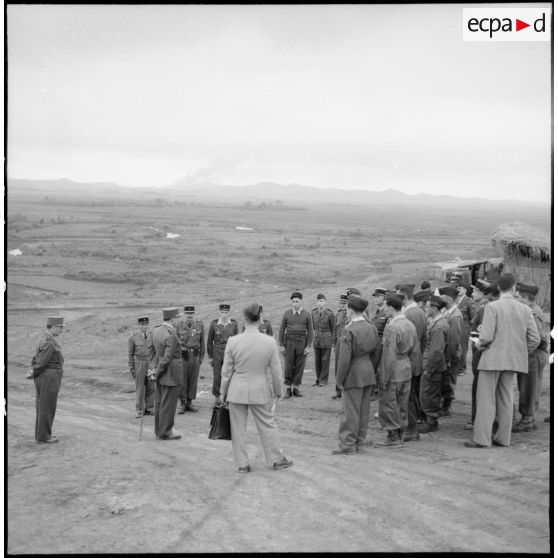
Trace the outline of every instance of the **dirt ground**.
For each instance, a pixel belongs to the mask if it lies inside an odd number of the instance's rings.
[[[201,412],[176,415],[176,426],[183,436],[180,441],[155,441],[152,416],[144,417],[143,439],[139,442],[139,419],[135,419],[133,383],[123,371],[107,370],[102,361],[67,359],[54,428],[61,442],[54,445],[37,445],[34,440],[34,385],[23,377],[26,367],[17,356],[8,365],[7,508],[7,551],[11,554],[81,553],[242,552],[549,552],[549,425],[541,421],[550,412],[548,368],[545,372],[537,432],[513,434],[511,448],[469,449],[462,445],[469,433],[462,428],[470,412],[471,373],[459,378],[454,416],[444,419],[437,435],[425,435],[399,449],[366,448],[365,453],[352,456],[334,456],[340,403],[330,398],[334,386],[314,387],[313,359],[309,358],[302,385],[304,396],[279,402],[278,419],[284,451],[296,462],[291,469],[274,471],[265,463],[253,421],[249,419],[249,437],[252,473],[240,476],[234,469],[230,442],[207,440],[211,407],[211,369],[204,363],[196,402]],[[368,441],[379,440],[383,435],[378,421],[372,417],[378,405],[373,401]]]

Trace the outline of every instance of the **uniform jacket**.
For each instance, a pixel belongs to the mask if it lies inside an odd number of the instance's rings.
[[[259,323],[258,328],[259,331],[269,336],[273,336],[273,331],[271,323],[268,320],[264,319]],[[242,332],[246,331],[245,330],[245,326],[243,326],[243,328]]]
[[[382,353],[378,376],[378,384],[385,385],[389,382],[403,382],[411,379],[414,370],[412,364],[418,360],[420,352],[418,338],[415,325],[402,314],[391,319],[385,329],[382,339]]]
[[[414,303],[410,303],[412,304],[405,308],[404,307],[403,312],[406,318],[414,325],[419,343],[418,352],[413,353],[412,361],[413,375],[421,375],[423,364],[422,359],[422,355],[426,347],[426,339],[427,321],[425,312]]]
[[[478,328],[482,323],[483,318],[484,314],[484,309],[488,301],[483,299],[476,307],[474,315],[471,321],[471,332],[478,332]]]
[[[457,305],[450,310],[447,310],[444,315],[447,320],[449,325],[449,329],[447,338],[446,357],[448,363],[456,363],[461,356],[462,352],[461,343],[461,336],[463,324],[463,318]]]
[[[386,312],[384,306],[378,307],[374,314],[371,318],[371,322],[376,328],[377,332],[380,337],[382,336],[388,320],[388,316]]]
[[[335,326],[334,330],[333,343],[335,347],[340,341],[343,330],[348,322],[347,318],[346,309],[339,309],[336,314],[335,319]]]
[[[42,332],[37,341],[35,350],[35,354],[32,360],[31,364],[34,371],[33,377],[40,375],[43,371],[52,366],[53,367],[62,369],[62,367],[64,360],[61,352],[61,348],[55,337],[47,330]]]
[[[155,365],[156,355],[153,343],[153,334],[151,330],[148,330],[145,335],[140,331],[136,331],[129,336],[128,343],[128,363],[130,371],[135,369],[135,359],[141,360],[150,362],[149,363],[148,367],[151,368]]]
[[[321,315],[318,308],[314,308],[312,311],[312,319],[314,331],[314,348],[331,348],[333,345],[336,322],[336,317],[332,310],[328,308],[323,308]]]
[[[475,306],[472,300],[469,297],[465,296],[460,300],[458,299],[457,305],[462,315],[463,321],[465,323],[470,323],[472,320],[475,313]]]
[[[157,357],[157,365],[156,378],[160,385],[167,386],[176,386],[182,384],[183,368],[182,358],[179,340],[174,329],[164,323],[156,327],[153,334],[153,343]]]
[[[541,339],[531,309],[526,305],[515,300],[511,294],[505,293],[500,296],[499,300],[488,303],[485,307],[484,314],[479,340],[479,348],[484,349],[481,355],[479,363],[479,370],[490,371],[512,371],[522,373],[528,373],[528,354],[532,352],[539,346]]]
[[[447,370],[446,353],[448,335],[450,326],[447,320],[443,315],[439,315],[436,319],[429,321],[427,328],[427,345],[424,354],[423,360],[425,373],[434,374],[443,372]]]
[[[223,363],[220,393],[231,403],[262,404],[270,402],[272,398],[280,396],[282,392],[282,375],[278,349],[274,338],[257,331],[246,331],[241,334],[230,338],[227,343]]]
[[[208,333],[207,342],[207,353],[210,359],[212,359],[214,352],[223,354],[228,339],[233,336],[238,334],[238,325],[235,319],[230,319],[230,322],[225,325],[219,323],[219,319],[215,319],[211,321]]]
[[[205,352],[205,334],[203,322],[199,320],[194,320],[190,326],[186,320],[182,320],[177,327],[177,334],[181,344],[181,350],[184,351],[192,350],[202,357]]]
[[[343,330],[339,347],[339,356],[336,380],[337,386],[344,389],[365,387],[375,383],[375,366],[378,350],[380,344],[378,335],[375,326],[366,320],[360,320],[350,322]]]
[[[282,347],[286,345],[286,335],[305,336],[306,342],[306,347],[310,347],[313,340],[313,331],[312,318],[310,312],[305,309],[301,309],[300,314],[295,314],[294,309],[288,309],[283,316],[279,332],[279,343]]]

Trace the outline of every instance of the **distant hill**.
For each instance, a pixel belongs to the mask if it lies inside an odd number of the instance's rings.
[[[550,220],[550,204],[512,200],[490,200],[478,198],[461,198],[444,195],[417,194],[409,195],[394,189],[388,189],[381,191],[372,191],[360,189],[319,188],[292,183],[285,185],[269,182],[261,182],[253,185],[239,186],[216,185],[209,183],[190,183],[179,181],[171,185],[156,187],[137,187],[123,186],[112,183],[81,183],[62,178],[51,180],[9,179],[7,181],[9,194],[51,196],[59,195],[77,197],[158,198],[183,199],[195,201],[209,200],[214,201],[219,200],[229,203],[261,202],[280,201],[293,203],[316,204],[365,205],[375,207],[404,208],[419,207],[429,208],[434,212],[444,208],[484,211],[497,204],[500,210],[512,209],[516,211],[525,210],[548,211]]]

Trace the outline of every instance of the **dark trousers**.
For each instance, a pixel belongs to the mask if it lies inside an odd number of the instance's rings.
[[[196,399],[200,364],[200,359],[198,354],[190,351],[185,358],[184,355],[182,359],[183,367],[183,380],[180,395],[180,401],[183,403]]]
[[[366,438],[369,419],[371,386],[366,386],[362,388],[355,388],[343,389],[342,394],[342,405],[340,417],[339,434],[339,448],[344,449],[363,444]]]
[[[422,410],[428,418],[438,419],[441,408],[441,403],[442,373],[440,372],[431,373],[426,371],[421,375],[420,386],[420,403]]]
[[[156,387],[154,404],[155,412],[155,434],[157,438],[169,436],[172,432],[178,399],[182,385],[172,386],[161,385],[156,381]]]
[[[406,429],[408,424],[407,417],[411,379],[401,382],[389,382],[384,386],[384,390],[380,385],[378,394],[379,410],[378,408],[380,423],[387,430]]]
[[[136,397],[136,412],[142,412],[142,410],[152,413],[154,404],[154,397],[155,389],[154,382],[148,381],[146,386],[145,379],[149,362],[136,359],[134,366],[136,377],[135,375]]]
[[[331,351],[331,348],[316,348],[315,346],[314,350],[315,360],[315,364],[316,380],[320,383],[326,385],[328,382]]]
[[[408,404],[408,414],[407,412],[408,424],[407,429],[411,432],[416,431],[419,418],[420,418],[421,409],[420,404],[420,381],[421,375],[412,376],[411,380]]]
[[[212,393],[214,397],[220,397],[221,373],[223,364],[224,354],[224,348],[221,350],[214,350],[212,355],[213,369],[213,378]]]
[[[529,355],[528,374],[520,373],[517,374],[517,381],[519,392],[519,411],[523,419],[535,419],[536,412],[538,405],[539,386],[542,381],[542,375],[544,367],[544,359],[539,355],[540,351],[536,350],[535,352]]]
[[[306,355],[304,355],[304,350],[306,346],[306,336],[292,336],[286,335],[286,342],[284,382],[286,386],[298,386],[302,383],[302,378],[306,361]]]
[[[52,426],[56,411],[58,394],[60,389],[62,376],[62,369],[56,369],[48,368],[34,378],[34,382],[36,390],[36,410],[35,441],[46,442],[52,437]]]
[[[459,360],[458,371],[465,371],[467,367],[466,365],[466,361],[469,344],[470,330],[471,329],[470,322],[463,322],[462,328],[461,341],[461,350],[462,352]]]
[[[452,400],[455,399],[455,390],[457,379],[457,375],[459,367],[459,361],[452,364],[448,363],[448,367],[446,371],[442,373],[442,384],[441,389],[442,403],[444,407],[448,408],[451,404]]]
[[[482,352],[473,345],[471,351],[472,349],[472,353],[471,364],[473,374],[472,391],[471,393],[472,397],[472,404],[471,423],[475,424],[474,423],[476,415],[476,397],[478,381],[479,371],[478,366]]]
[[[339,352],[339,342],[337,342],[335,346],[334,367],[334,371],[335,377],[336,379],[338,366]],[[340,397],[342,394],[341,390],[337,387],[337,383],[335,386],[335,391],[336,395]]]

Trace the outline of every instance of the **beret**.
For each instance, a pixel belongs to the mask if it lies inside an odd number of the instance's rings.
[[[439,297],[434,295],[431,295],[428,300],[429,301],[431,305],[435,306],[439,309],[441,309],[447,306],[447,305],[446,301]]]
[[[372,294],[372,296],[377,295],[385,295],[386,293],[386,289],[382,288],[376,288]]]
[[[296,291],[292,293],[290,298],[292,299],[294,298],[298,298],[302,300],[302,293]]]
[[[319,293],[316,298],[319,300],[320,299],[326,300],[326,296],[324,294],[320,293]]]
[[[348,307],[358,312],[364,312],[368,305],[368,301],[365,299],[355,294],[348,295]]]
[[[416,292],[413,296],[413,299],[417,302],[424,302],[428,300],[433,294],[433,291],[429,290],[422,290],[424,291],[420,291]]]
[[[457,288],[451,285],[447,285],[449,286],[440,287],[438,290],[441,296],[442,295],[446,295],[454,298],[458,295],[458,291]]]

